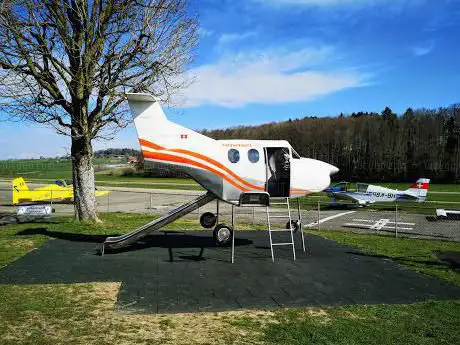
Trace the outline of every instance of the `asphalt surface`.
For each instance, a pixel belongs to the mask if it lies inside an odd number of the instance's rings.
[[[276,261],[272,264],[266,232],[237,232],[235,264],[230,263],[230,248],[218,248],[213,245],[212,236],[208,230],[182,233],[156,234],[128,250],[102,256],[98,254],[102,237],[84,237],[61,233],[54,233],[55,240],[47,242],[40,248],[17,260],[0,271],[0,283],[13,284],[33,284],[89,282],[100,281],[122,281],[117,304],[120,310],[140,312],[166,313],[252,309],[271,309],[281,307],[321,307],[356,304],[407,303],[437,299],[460,299],[460,288],[402,267],[383,257],[363,254],[350,247],[312,235],[307,236],[308,249],[306,253],[297,250],[297,261],[292,260],[292,251],[287,248],[278,247],[275,253]]]
[[[318,229],[318,217],[320,224],[319,229],[343,230],[356,232],[384,234],[394,236],[402,236],[446,240],[460,241],[460,220],[443,220],[435,221],[434,216],[430,216],[400,212],[396,214],[389,203],[388,211],[370,211],[366,209],[340,210],[321,209],[319,215],[316,210],[302,212],[303,224],[308,228]],[[100,212],[122,212],[147,213],[158,216],[163,214],[182,204],[191,200],[204,193],[203,191],[154,189],[107,187],[106,189],[112,191],[108,195],[98,198]],[[237,221],[251,222],[266,224],[266,214],[264,208],[235,208]],[[11,207],[11,191],[6,184],[0,182],[0,214],[12,214],[16,212],[16,207]],[[52,203],[56,215],[68,215],[73,214],[73,205],[68,203]],[[216,212],[216,202],[212,202],[185,217],[191,219],[198,219],[203,212]],[[231,205],[220,202],[220,222],[231,223]],[[285,209],[274,209],[281,214],[286,214]],[[293,218],[297,218],[296,210],[292,210]],[[13,221],[17,218],[7,217],[6,219]],[[32,184],[31,189],[40,185]]]

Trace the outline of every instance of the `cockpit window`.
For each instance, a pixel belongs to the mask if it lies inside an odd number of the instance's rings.
[[[259,154],[258,150],[254,149],[250,149],[248,152],[248,157],[249,161],[253,163],[257,163],[259,160]]]
[[[292,153],[292,158],[296,159],[300,159],[301,158],[299,154],[292,148],[291,147]]]
[[[228,158],[231,163],[237,163],[239,161],[240,157],[239,151],[235,149],[230,149],[228,152]]]
[[[57,180],[56,179],[55,184],[61,187],[66,187],[64,180]]]

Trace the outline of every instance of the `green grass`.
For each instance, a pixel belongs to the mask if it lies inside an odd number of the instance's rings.
[[[44,159],[7,160],[0,160],[0,177],[5,178],[14,178],[20,176],[24,177],[26,179],[49,179],[53,180],[60,179],[71,179],[72,175],[71,159],[56,159],[46,158]],[[97,158],[93,161],[95,165],[106,164],[114,164],[121,163],[119,159],[109,158]]]
[[[71,161],[67,159],[31,159],[29,160],[14,160],[0,161],[0,177],[6,179],[12,179],[20,176],[25,178],[26,182],[47,183],[52,183],[58,179],[72,179],[71,166]],[[123,171],[129,168],[119,168],[117,169],[110,169],[96,172],[95,176],[98,185],[116,186],[127,188],[145,188],[168,189],[202,190],[201,186],[191,179],[185,178],[142,177],[137,175],[129,176],[122,176]],[[96,158],[94,164],[97,165],[106,164],[123,163],[119,159],[103,158]],[[181,186],[165,185],[168,184],[181,184]],[[182,186],[182,184],[187,184],[187,186]]]
[[[129,344],[133,343],[152,344],[349,344],[460,344],[460,301],[431,301],[407,305],[346,306],[319,309],[315,308],[281,309],[274,311],[240,311],[234,312],[161,315],[141,315],[118,313],[114,305],[120,286],[118,282],[102,283],[27,285],[0,285],[0,344]],[[79,223],[68,217],[54,217],[46,221],[0,227],[0,268],[50,239],[73,236],[102,236],[126,232],[152,219],[149,215],[108,213],[102,215],[103,224]],[[331,231],[312,232],[322,236],[354,247],[370,255],[382,255],[410,268],[445,280],[460,285],[460,274],[437,262],[433,254],[433,250],[460,250],[460,243],[402,238],[398,239],[380,236]],[[199,230],[198,221],[181,219],[167,227],[171,229],[190,230]],[[239,224],[239,228],[258,228],[247,224]]]
[[[259,340],[268,344],[290,345],[359,344],[391,345],[396,344],[413,345],[426,344],[458,344],[460,340],[460,301],[448,301],[446,302],[429,302],[404,305],[351,306],[335,308],[313,309],[290,309],[277,311],[271,319],[261,321],[256,318],[246,317],[233,319],[231,323],[259,335]]]
[[[12,178],[20,176],[24,177],[25,179],[32,178],[66,179],[71,178],[71,161],[67,159],[33,159],[29,160],[14,160],[0,161],[0,176],[6,178]]]

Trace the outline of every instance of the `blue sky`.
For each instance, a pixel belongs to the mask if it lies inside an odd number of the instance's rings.
[[[196,82],[175,99],[177,105],[165,110],[171,119],[191,128],[217,128],[274,121],[309,116],[323,116],[356,111],[380,111],[387,105],[397,112],[402,112],[408,107],[438,107],[460,102],[460,0],[201,0],[191,2],[193,11],[198,13],[200,21],[200,42],[196,52],[196,58],[188,73]],[[69,139],[56,134],[51,130],[21,123],[8,124],[0,123],[0,159],[51,156],[68,152]],[[138,147],[134,129],[129,127],[118,132],[113,140],[95,142],[95,148],[116,147]]]

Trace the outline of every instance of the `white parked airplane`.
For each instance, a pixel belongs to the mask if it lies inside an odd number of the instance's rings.
[[[426,200],[430,179],[424,178],[419,178],[410,188],[404,191],[400,191],[380,186],[362,183],[356,183],[356,190],[349,190],[349,182],[341,182],[330,187],[325,190],[328,196],[329,196],[335,200],[345,200],[354,202],[362,206],[378,202],[412,201],[422,202]]]
[[[322,191],[330,185],[330,175],[338,172],[338,168],[322,161],[300,157],[288,142],[283,140],[216,140],[167,120],[158,100],[153,95],[142,93],[128,93],[127,96],[145,161],[173,167],[186,173],[207,190],[207,194],[170,212],[165,216],[141,229],[137,229],[132,233],[117,237],[109,237],[106,241],[106,247],[117,248],[125,244],[133,243],[144,234],[155,230],[213,200],[218,199],[236,205],[269,203],[269,196],[296,198]],[[210,219],[201,219],[201,225],[211,228],[215,225],[214,215],[210,214]],[[223,238],[215,233],[220,230],[228,234],[233,230],[221,225],[214,233],[215,238]]]

